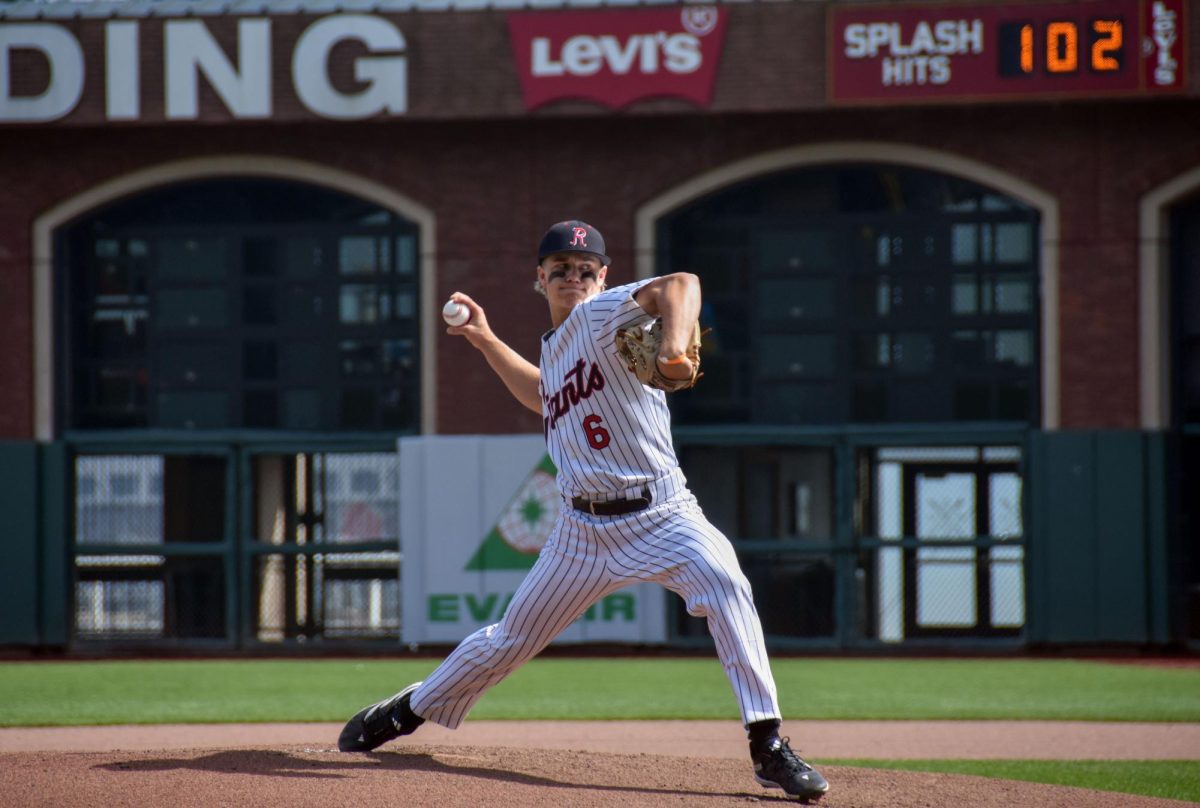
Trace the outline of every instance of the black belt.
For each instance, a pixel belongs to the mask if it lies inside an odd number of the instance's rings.
[[[573,497],[570,501],[573,508],[579,511],[599,516],[615,516],[640,511],[648,508],[652,500],[650,488],[644,488],[641,497],[606,501],[594,501],[579,497]]]

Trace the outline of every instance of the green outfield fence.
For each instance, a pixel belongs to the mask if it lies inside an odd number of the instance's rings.
[[[1074,644],[1190,644],[1189,597],[1177,559],[1182,548],[1177,479],[1179,435],[1135,431],[1036,431],[1022,425],[956,425],[931,428],[679,428],[676,433],[681,462],[709,518],[731,537],[752,583],[770,644],[777,649],[1021,648]],[[54,443],[0,443],[0,504],[10,523],[0,537],[0,646],[104,651],[119,648],[346,650],[396,647],[402,636],[400,593],[404,542],[398,528],[396,436],[237,431],[201,432],[140,431],[69,435]],[[710,643],[702,623],[671,598],[669,644],[682,648]]]

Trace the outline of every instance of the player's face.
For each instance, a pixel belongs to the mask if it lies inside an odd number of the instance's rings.
[[[538,267],[538,274],[552,308],[569,310],[579,303],[586,300],[600,291],[608,268],[602,265],[596,256],[585,253],[558,253],[546,257]]]

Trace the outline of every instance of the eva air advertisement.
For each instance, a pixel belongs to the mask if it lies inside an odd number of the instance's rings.
[[[554,483],[555,470],[540,435],[512,436],[436,436],[404,438],[399,441],[400,475],[399,510],[402,600],[401,639],[405,644],[456,643],[476,629],[499,621],[520,582],[533,565],[554,524],[561,501]],[[653,584],[632,585],[602,599],[558,637],[557,642],[661,643],[666,639],[665,591]]]

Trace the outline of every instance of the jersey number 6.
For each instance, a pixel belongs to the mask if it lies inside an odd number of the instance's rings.
[[[611,437],[609,432],[602,426],[602,420],[600,416],[593,414],[584,418],[582,422],[589,444],[594,449],[604,449],[609,444]]]

